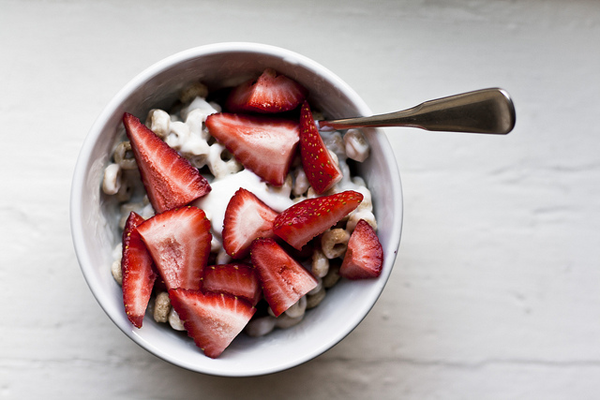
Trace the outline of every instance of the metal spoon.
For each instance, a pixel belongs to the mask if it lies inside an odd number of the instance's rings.
[[[318,121],[318,127],[324,129],[343,129],[365,127],[415,127],[433,131],[447,131],[506,135],[514,128],[516,118],[514,105],[509,95],[505,90],[497,88],[489,88],[441,98],[424,102],[415,107],[400,111],[366,117],[349,118],[329,121]]]

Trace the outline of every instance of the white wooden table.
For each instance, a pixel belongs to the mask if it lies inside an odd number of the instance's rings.
[[[0,399],[88,399],[275,398],[298,399],[596,399],[600,394],[600,2],[592,0],[550,1],[328,1],[289,2],[264,0],[158,1],[136,2],[127,0],[99,2],[0,0],[0,243],[0,300]],[[292,370],[260,378],[227,379],[192,373],[159,360],[132,343],[112,324],[91,295],[78,266],[71,243],[68,209],[71,178],[78,151],[89,128],[108,100],[137,73],[165,56],[194,46],[223,41],[252,41],[280,46],[304,54],[331,69],[355,88],[375,112],[395,111],[435,97],[497,85],[511,92],[517,107],[517,127],[508,137],[424,132],[414,129],[387,129],[400,166],[405,197],[405,223],[397,264],[384,294],[364,323],[339,345],[317,359]]]

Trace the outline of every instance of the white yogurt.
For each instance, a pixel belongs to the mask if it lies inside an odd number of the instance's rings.
[[[222,178],[214,180],[211,184],[211,191],[205,196],[193,202],[192,205],[204,210],[211,222],[212,234],[221,239],[225,212],[231,198],[239,188],[243,188],[249,191],[255,195],[262,201],[277,212],[281,212],[291,206],[293,202],[290,197],[290,191],[276,188],[270,186],[254,173],[246,169],[234,174],[229,174]]]

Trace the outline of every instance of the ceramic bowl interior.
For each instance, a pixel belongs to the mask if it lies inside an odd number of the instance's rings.
[[[111,149],[122,129],[121,120],[124,111],[143,118],[151,108],[168,108],[175,100],[180,89],[200,79],[212,89],[233,85],[270,67],[296,80],[309,89],[309,102],[330,118],[369,115],[371,111],[359,96],[343,81],[324,67],[305,57],[285,49],[253,43],[220,43],[191,49],[171,56],[146,69],[127,84],[109,103],[96,120],[85,140],[78,159],[72,183],[71,204],[71,223],[74,246],[84,276],[94,296],[112,321],[132,340],[151,353],[169,362],[190,370],[218,376],[255,376],[281,371],[301,364],[325,352],[344,338],[362,321],[378,299],[392,270],[399,245],[402,222],[402,197],[400,179],[396,162],[388,141],[382,131],[370,128],[364,131],[371,146],[371,156],[357,168],[365,179],[372,193],[380,240],[384,249],[384,265],[382,275],[377,280],[344,281],[329,290],[325,300],[317,307],[308,311],[303,322],[290,329],[276,330],[262,338],[251,338],[242,333],[217,360],[205,356],[184,333],[175,331],[165,324],[158,324],[147,314],[142,330],[132,327],[123,311],[121,290],[112,277],[110,270],[113,248],[121,240],[117,225],[117,207],[105,198],[100,188],[104,168],[109,161]]]

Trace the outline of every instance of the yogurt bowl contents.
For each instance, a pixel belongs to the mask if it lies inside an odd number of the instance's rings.
[[[258,143],[274,153],[268,157],[273,166],[265,172],[261,161],[239,146],[244,137],[229,145],[216,129],[236,132],[238,121],[230,116],[231,100],[214,102],[225,87],[244,88],[245,92],[235,91],[237,106],[241,101],[252,105],[237,112],[253,114],[243,125],[264,123],[265,117],[257,115],[255,96],[246,94],[256,78],[274,79],[281,75],[301,85],[300,96],[307,96],[305,105],[300,107],[301,101],[291,100],[289,108],[276,111],[289,120],[297,117],[293,110],[318,110],[330,118],[370,113],[368,108],[349,87],[323,67],[297,54],[274,47],[243,43],[229,43],[202,47],[178,54],[155,65],[136,78],[117,95],[96,122],[82,150],[74,178],[72,197],[72,220],[74,243],[84,275],[96,298],[115,323],[137,343],[165,360],[195,371],[226,376],[248,376],[280,371],[311,359],[335,345],[363,319],[378,298],[392,269],[400,237],[402,202],[399,178],[394,158],[382,133],[371,129],[364,130],[364,141],[356,131],[323,134],[323,143],[328,155],[323,164],[334,165],[340,174],[326,172],[333,182],[318,189],[312,172],[307,169],[290,139],[290,151],[281,157],[274,151],[287,145],[269,146],[271,139]],[[133,211],[142,217],[142,226],[147,226],[153,218],[185,205],[201,210],[210,223],[207,227],[211,254],[206,266],[249,262],[249,255],[237,261],[235,253],[225,251],[223,227],[230,201],[243,187],[274,213],[272,218],[295,212],[291,224],[304,214],[295,209],[306,204],[306,210],[328,211],[342,193],[355,193],[361,200],[323,230],[311,232],[307,240],[318,244],[310,252],[288,240],[281,230],[256,244],[251,264],[258,266],[272,264],[276,254],[292,254],[291,261],[309,279],[283,309],[265,293],[268,305],[261,301],[238,327],[239,333],[215,359],[206,356],[179,330],[185,328],[198,344],[191,321],[190,293],[171,293],[177,283],[167,280],[167,290],[155,290],[141,330],[127,321],[119,286],[112,277],[111,268],[124,252],[120,249],[121,231],[128,214]],[[160,206],[155,195],[145,200],[143,192],[148,192],[146,174],[140,167],[145,186],[140,185],[136,163],[130,154],[138,145],[124,141],[120,120],[125,112],[144,118],[146,125],[161,141],[180,154],[201,173],[210,189],[201,183],[191,199],[183,198],[181,205]],[[375,228],[383,256],[379,278],[356,281],[341,279],[336,275],[354,228],[360,224]],[[155,235],[140,227],[140,233],[147,246]],[[265,292],[265,274],[272,273],[261,266],[259,274]],[[184,325],[168,300],[186,316]],[[360,257],[353,257],[352,265],[361,264]],[[362,251],[360,246],[353,246],[355,254]],[[288,132],[288,125],[278,122]],[[299,138],[297,147],[305,146]]]

